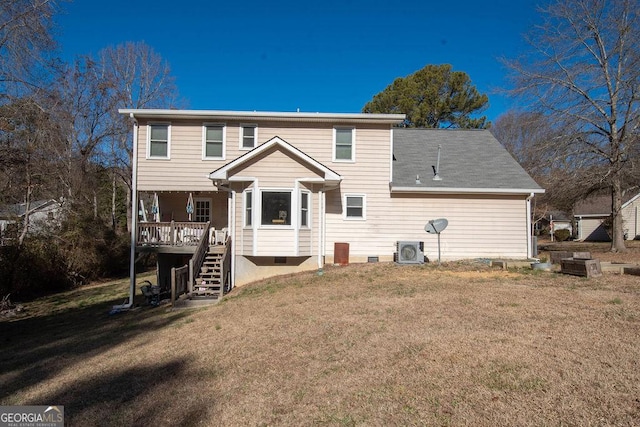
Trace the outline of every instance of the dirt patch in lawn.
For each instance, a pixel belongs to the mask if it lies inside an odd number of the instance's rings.
[[[592,279],[528,270],[495,270],[479,262],[399,266],[385,263],[329,267],[321,277],[313,272],[267,280],[235,289],[218,305],[196,310],[171,311],[162,306],[108,316],[108,301],[72,305],[68,293],[56,312],[52,300],[40,300],[37,315],[17,321],[0,322],[0,404],[63,404],[71,425],[214,425],[451,425],[484,426],[507,425],[638,425],[640,421],[640,368],[640,282],[637,277],[607,274]],[[103,286],[103,293],[120,288],[121,295],[110,298],[117,304],[126,291],[126,283]],[[82,292],[72,297],[82,301]]]

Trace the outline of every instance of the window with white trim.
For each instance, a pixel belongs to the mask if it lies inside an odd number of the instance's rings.
[[[300,193],[300,227],[308,228],[310,226],[309,209],[310,193],[305,191]]]
[[[355,128],[336,127],[334,130],[333,159],[335,161],[355,161]]]
[[[155,158],[168,159],[170,151],[170,124],[164,123],[148,124],[147,141],[147,158]]]
[[[195,222],[209,222],[211,219],[211,200],[202,198],[203,199],[197,198],[193,201],[195,202],[194,210],[195,216],[194,218]]]
[[[245,124],[246,125],[241,125],[240,130],[240,149],[252,149],[256,147],[257,139],[257,125],[253,125]]]
[[[344,207],[345,205],[344,215],[345,219],[360,220],[366,219],[366,199],[365,195],[361,195],[347,194],[345,196],[345,200]]]
[[[203,127],[203,159],[224,159],[226,128],[224,124],[205,124]]]
[[[262,201],[261,206],[262,218],[261,225],[291,225],[291,191],[262,191]]]
[[[246,190],[244,200],[245,198],[245,208],[244,213],[245,217],[244,220],[244,224],[247,228],[252,226],[253,204],[253,191],[247,191]]]

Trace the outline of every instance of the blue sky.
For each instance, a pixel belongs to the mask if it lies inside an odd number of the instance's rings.
[[[516,56],[524,50],[522,35],[537,19],[536,0],[499,0],[415,1],[395,2],[391,0],[257,1],[221,2],[214,1],[114,0],[107,2],[77,0],[62,4],[62,12],[56,19],[63,58],[70,61],[77,55],[96,54],[100,49],[129,41],[144,41],[169,62],[181,96],[188,101],[188,108],[199,109],[324,112],[359,112],[368,101],[396,78],[408,75],[428,64],[450,63],[455,70],[467,72],[478,89],[489,95],[490,107],[485,113],[493,121],[511,106],[510,101],[497,90],[508,85],[506,71],[497,58]]]

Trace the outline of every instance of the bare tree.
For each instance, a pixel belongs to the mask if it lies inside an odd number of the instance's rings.
[[[18,95],[26,90],[43,89],[43,85],[47,80],[49,63],[50,59],[47,55],[55,49],[56,45],[52,37],[52,17],[57,11],[57,0],[0,0],[0,93],[5,97],[11,92]]]
[[[14,102],[6,104],[0,107],[0,163],[2,171],[0,175],[0,181],[3,187],[2,203],[25,203],[25,209],[18,238],[18,247],[22,246],[30,226],[30,218],[33,211],[31,203],[41,197],[48,197],[56,192],[55,187],[55,180],[50,179],[50,175],[57,166],[52,161],[51,148],[61,140],[60,128],[57,123],[48,112],[41,108],[42,101],[29,98],[23,98]]]
[[[118,130],[114,128],[110,120],[113,110],[117,108],[117,97],[112,83],[105,74],[104,69],[90,57],[81,57],[67,67],[57,83],[60,103],[58,107],[61,123],[65,126],[66,142],[60,149],[58,156],[60,163],[64,165],[60,179],[66,190],[66,195],[77,210],[82,206],[93,206],[94,217],[97,217],[97,200],[94,194],[98,183],[93,181],[97,166],[107,161],[109,139],[118,134]]]
[[[148,45],[143,42],[130,42],[102,50],[99,54],[99,61],[104,70],[106,78],[112,84],[118,107],[111,110],[111,124],[117,131],[117,135],[112,142],[112,154],[114,161],[114,171],[120,172],[120,177],[127,187],[127,228],[130,229],[131,220],[132,162],[133,155],[131,125],[129,119],[118,114],[117,108],[131,108],[135,109],[150,108],[170,108],[179,106],[178,92],[168,63]],[[115,211],[114,205],[111,211]]]
[[[565,127],[562,139],[548,141],[547,147],[561,146],[568,156],[566,160],[574,166],[569,171],[590,171],[590,181],[608,187],[612,194],[612,214],[613,226],[612,251],[626,251],[621,210],[625,178],[632,168],[634,156],[637,152],[640,96],[640,9],[638,0],[558,0],[541,11],[544,20],[527,38],[534,50],[531,55],[520,60],[506,61],[516,72],[517,93],[534,102],[539,109]]]

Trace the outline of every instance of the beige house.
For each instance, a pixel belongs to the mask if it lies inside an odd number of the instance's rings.
[[[186,293],[211,297],[211,282],[227,288],[274,275],[323,268],[327,263],[397,261],[398,242],[415,243],[416,262],[437,258],[439,248],[444,260],[481,257],[528,258],[531,254],[530,199],[542,190],[487,131],[408,129],[398,128],[406,116],[398,114],[363,114],[163,110],[120,110],[132,119],[134,136],[134,204],[143,215],[132,231],[132,260],[142,251],[158,252],[158,283],[165,287],[177,275],[170,268],[191,264]],[[425,232],[425,224],[436,218],[447,218],[449,226],[438,236]],[[132,293],[136,275],[132,263]]]

